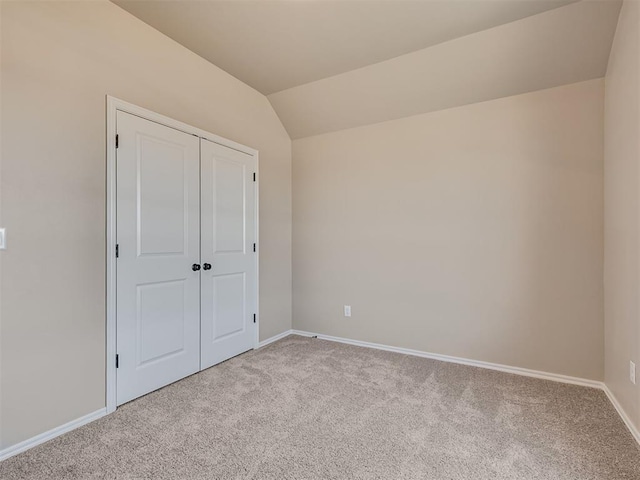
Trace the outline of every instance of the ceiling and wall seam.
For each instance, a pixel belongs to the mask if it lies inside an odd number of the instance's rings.
[[[295,2],[279,0],[209,1],[205,2],[189,0],[150,2],[135,0],[112,0],[118,5],[266,95],[373,64],[457,38],[561,7],[578,0],[514,0],[396,1],[380,0],[324,2]]]
[[[459,35],[451,38],[451,32],[438,32],[440,40],[422,48],[320,78],[266,95],[270,90],[251,71],[251,67],[265,77],[278,74],[278,62],[290,62],[282,68],[292,78],[305,67],[293,62],[297,41],[309,43],[314,36],[301,31],[302,38],[288,38],[289,50],[276,48],[283,34],[274,31],[291,23],[292,33],[316,16],[327,16],[329,6],[286,2],[190,2],[137,2],[129,0],[112,0],[118,5],[201,56],[265,96],[291,139],[295,139],[487,101],[603,77],[605,73],[621,0],[573,0],[522,2],[518,8],[528,5],[529,10],[507,11],[514,2],[457,2],[458,10],[421,2],[406,2],[385,12],[397,22],[390,21],[389,34],[383,40],[387,42],[404,33],[398,30],[398,19],[404,19],[410,31],[414,23],[406,16],[409,4],[424,9],[422,21],[435,26],[428,13],[439,13]],[[217,33],[215,28],[206,28],[207,35],[230,42],[212,47],[214,54],[204,55],[205,46],[189,45],[202,36],[183,38],[186,31],[202,31],[205,19],[217,25],[225,19],[240,31]],[[356,12],[362,13],[361,29],[374,33],[376,17],[357,7],[350,6],[342,14],[348,18]],[[237,55],[236,62],[248,69],[241,74],[229,73],[228,59],[217,63],[211,59],[217,51]],[[325,29],[338,37],[345,35],[345,26],[335,15],[324,20]],[[326,58],[337,55],[330,44],[311,47],[305,44],[311,59],[326,47]],[[252,26],[259,33],[268,33],[256,46],[256,38],[243,39]],[[366,52],[354,36],[354,44],[343,48],[363,51],[371,58],[371,46]],[[248,48],[265,49],[264,65]],[[381,8],[382,3],[370,0],[366,8]],[[339,2],[331,8],[343,8],[351,2]],[[472,10],[479,5],[492,11]],[[262,25],[271,21],[276,25]],[[478,29],[478,24],[489,28]]]
[[[607,1],[582,1],[398,57],[382,62],[270,95],[269,99],[293,139],[411,116],[604,77],[621,2]]]

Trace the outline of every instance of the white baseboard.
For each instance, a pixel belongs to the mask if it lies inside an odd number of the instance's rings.
[[[447,362],[494,370],[524,376],[594,388],[602,389],[637,442],[640,444],[640,432],[632,422],[613,394],[603,382],[522,368],[486,362],[398,347],[332,336],[291,329],[258,343],[258,349],[291,335],[297,335],[309,337],[315,337],[325,340],[415,356]],[[106,407],[96,411],[0,451],[0,461],[4,460],[93,421],[106,415]]]
[[[104,408],[84,416],[19,443],[6,448],[0,451],[0,461],[4,460],[30,449],[36,446],[89,423],[107,414],[107,409]],[[292,331],[288,330],[258,343],[258,349],[292,334]]]
[[[4,460],[34,447],[91,422],[106,415],[106,407],[57,427],[19,443],[6,448],[0,451],[0,461]]]
[[[269,344],[291,335],[293,332],[293,330],[288,330],[281,333],[262,341],[258,343],[258,349],[263,347]]]
[[[603,388],[602,382],[588,379],[557,374],[517,367],[445,355],[398,347],[331,336],[296,330],[291,333],[304,336],[316,336],[321,339],[364,347],[399,353],[453,363],[500,371],[503,372],[553,381],[601,389]]]
[[[622,407],[613,393],[605,383],[602,388],[608,398],[613,405],[627,427],[639,445],[640,443],[640,432],[636,426],[633,423],[625,411]]]
[[[639,445],[640,443],[640,432],[632,422],[613,394],[604,382],[522,368],[444,355],[373,343],[297,330],[292,330],[291,334],[317,338],[330,341],[394,352],[442,361],[488,369],[524,376],[600,389],[604,392]]]

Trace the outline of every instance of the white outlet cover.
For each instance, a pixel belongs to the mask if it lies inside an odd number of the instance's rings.
[[[344,308],[344,316],[347,317],[351,317],[351,306],[349,305],[345,305]]]
[[[6,249],[6,232],[5,228],[0,228],[0,250],[2,250]]]
[[[632,361],[630,361],[630,380],[635,386],[636,382],[636,366],[634,362]]]

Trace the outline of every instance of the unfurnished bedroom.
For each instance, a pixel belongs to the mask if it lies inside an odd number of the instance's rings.
[[[640,480],[640,292],[640,0],[0,0],[0,476],[1,480],[175,479]]]

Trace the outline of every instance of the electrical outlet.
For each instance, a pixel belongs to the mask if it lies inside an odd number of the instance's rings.
[[[6,232],[5,228],[0,228],[0,250],[2,250],[6,249]]]
[[[344,316],[347,317],[351,317],[351,306],[349,305],[345,305],[344,308]]]
[[[634,362],[632,361],[630,361],[630,380],[635,386],[636,382],[636,366]]]

